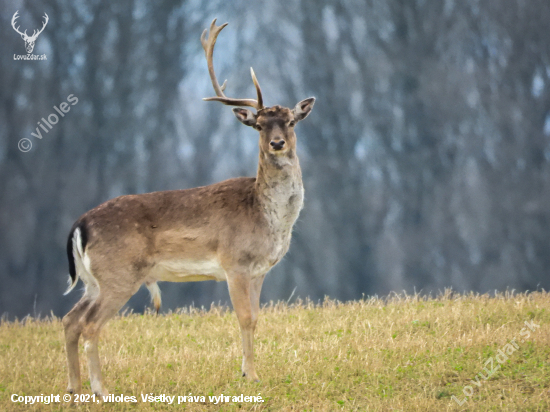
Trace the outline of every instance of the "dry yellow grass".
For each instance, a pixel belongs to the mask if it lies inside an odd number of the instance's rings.
[[[235,315],[218,307],[206,311],[188,310],[161,316],[132,314],[114,318],[104,329],[100,343],[105,383],[112,393],[137,397],[137,403],[85,404],[71,407],[63,403],[28,405],[11,402],[11,395],[64,394],[67,383],[63,331],[60,319],[38,320],[28,319],[19,323],[1,322],[0,327],[0,411],[52,410],[91,410],[140,411],[144,410],[231,411],[235,410],[308,411],[358,410],[363,411],[550,411],[550,293],[541,292],[517,295],[505,294],[494,297],[474,295],[454,295],[448,292],[436,298],[424,298],[417,296],[393,296],[386,299],[373,298],[349,303],[340,303],[328,300],[321,305],[305,302],[292,305],[278,304],[265,307],[262,311],[256,334],[256,361],[261,383],[251,383],[240,378],[240,336]],[[514,338],[517,348],[489,379],[483,380],[478,375],[492,356],[497,367],[496,355]],[[158,402],[142,402],[141,394],[177,396],[206,396],[206,403],[169,404]],[[264,403],[227,402],[214,405],[207,397],[222,395],[262,396]],[[451,399],[453,395],[462,401],[465,397],[463,390],[472,395],[461,407]],[[83,378],[88,377],[82,351],[81,360]],[[534,328],[527,338],[525,320]],[[477,374],[480,385],[472,384]],[[83,392],[90,393],[87,381]]]

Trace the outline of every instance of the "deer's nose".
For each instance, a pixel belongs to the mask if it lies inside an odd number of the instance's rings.
[[[285,141],[281,139],[277,140],[273,140],[270,142],[270,146],[275,150],[280,150],[284,147]]]

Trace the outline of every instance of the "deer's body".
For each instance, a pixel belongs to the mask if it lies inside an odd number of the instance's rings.
[[[252,277],[261,276],[281,259],[289,249],[292,227],[303,204],[303,187],[297,157],[292,164],[280,169],[264,163],[259,169],[270,175],[268,182],[263,178],[234,178],[212,185],[190,189],[122,196],[108,201],[83,215],[75,224],[74,229],[78,228],[87,241],[83,247],[92,264],[91,271],[101,283],[102,266],[116,271],[124,270],[129,262],[134,270],[137,285],[159,281],[183,282],[207,280],[226,281],[225,269],[237,265],[247,265]]]
[[[99,331],[144,283],[150,289],[157,312],[160,306],[160,291],[157,281],[183,282],[208,280],[227,281],[231,300],[241,327],[243,350],[242,376],[257,380],[253,359],[253,336],[259,311],[260,292],[265,275],[289,250],[292,228],[302,207],[304,194],[301,172],[297,155],[294,125],[308,115],[314,103],[313,98],[300,101],[293,110],[278,106],[266,108],[262,106],[261,91],[253,74],[253,79],[258,92],[258,101],[248,99],[240,100],[226,98],[211,69],[211,78],[218,97],[209,99],[232,105],[257,107],[257,114],[242,108],[234,109],[235,116],[244,124],[260,131],[258,172],[256,178],[237,178],[198,188],[122,196],[108,201],[87,212],[76,221],[70,233],[67,246],[71,281],[67,294],[81,278],[86,286],[84,296],[64,318],[69,376],[69,391],[78,392],[81,385],[78,355],[78,339],[83,335],[88,361],[92,391],[98,394],[106,394],[101,378],[98,350]],[[226,26],[217,26],[212,22],[210,39],[202,38],[210,69],[213,48],[217,34]]]

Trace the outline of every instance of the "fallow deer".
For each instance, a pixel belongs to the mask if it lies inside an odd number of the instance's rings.
[[[235,178],[205,187],[122,196],[108,201],[87,212],[76,221],[70,232],[67,245],[70,273],[68,294],[81,278],[85,285],[83,297],[63,319],[68,362],[69,392],[79,392],[81,388],[78,348],[79,336],[83,336],[88,363],[92,391],[100,396],[108,393],[102,383],[98,350],[99,331],[123,306],[142,284],[148,285],[157,312],[161,302],[158,281],[182,282],[212,280],[227,281],[231,301],[241,329],[243,350],[242,375],[253,380],[258,380],[253,361],[253,336],[258,317],[261,287],[267,272],[280,261],[289,248],[292,228],[303,205],[304,190],[296,148],[295,124],[310,114],[315,98],[307,98],[291,109],[278,106],[264,108],[260,86],[251,68],[252,77],[257,93],[257,99],[235,99],[224,96],[225,83],[219,86],[213,67],[213,51],[218,34],[227,24],[217,26],[213,20],[208,37],[205,29],[201,38],[213,87],[217,97],[203,99],[233,106],[255,107],[256,113],[244,108],[233,108],[234,113],[239,121],[259,131],[259,164],[256,178]]]

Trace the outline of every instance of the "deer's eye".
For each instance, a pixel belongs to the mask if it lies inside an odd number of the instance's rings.
[[[257,123],[254,127],[257,131],[261,131],[262,129],[262,127],[258,124]]]
[[[296,123],[293,119],[292,122],[291,120],[288,126],[290,127],[294,127]]]

